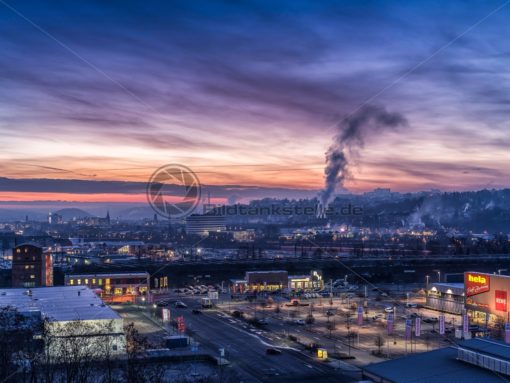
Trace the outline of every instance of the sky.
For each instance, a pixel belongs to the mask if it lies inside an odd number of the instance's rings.
[[[349,176],[344,186],[353,193],[386,186],[402,192],[437,188],[444,190],[469,190],[510,187],[510,46],[510,1],[302,1],[296,0],[258,1],[34,1],[0,0],[0,178],[0,201],[62,200],[105,201],[143,201],[143,192],[133,192],[113,181],[145,183],[156,168],[168,163],[184,164],[196,172],[202,184],[215,186],[219,195],[228,195],[233,187],[266,190],[268,194],[288,189],[314,193],[323,187],[325,155],[344,118],[368,103],[402,115],[409,122],[405,128],[378,132],[365,138],[363,147],[349,152]],[[98,181],[116,190],[96,190],[97,183],[72,181]],[[20,178],[29,186],[19,189]]]

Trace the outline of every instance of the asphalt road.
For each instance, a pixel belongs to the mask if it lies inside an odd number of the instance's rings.
[[[216,311],[205,311],[201,314],[192,314],[190,308],[194,305],[193,301],[187,301],[190,305],[189,309],[173,310],[173,314],[184,316],[187,328],[194,332],[194,338],[199,341],[201,345],[218,353],[219,348],[225,348],[225,358],[231,363],[231,367],[239,371],[245,383],[252,382],[315,382],[352,382],[357,380],[351,372],[336,370],[325,363],[319,362],[297,350],[281,348],[282,355],[266,355],[266,349],[279,344],[274,339],[272,334],[247,326],[244,322],[229,317]]]

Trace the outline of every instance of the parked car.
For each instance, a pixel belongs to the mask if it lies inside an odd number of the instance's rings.
[[[232,316],[236,318],[240,318],[243,317],[244,313],[241,311],[236,310],[232,312]]]
[[[305,321],[302,319],[296,319],[292,322],[295,324],[300,325],[305,325]]]
[[[194,314],[199,315],[197,314],[202,314],[202,311],[198,309],[193,309],[192,312]]]
[[[175,301],[175,307],[178,308],[186,308],[188,307],[185,303],[181,301],[177,301],[176,303]]]
[[[415,303],[406,303],[406,307],[409,308],[417,308],[417,304]]]
[[[393,313],[394,309],[394,307],[393,306],[389,306],[387,307],[383,310],[387,313]]]

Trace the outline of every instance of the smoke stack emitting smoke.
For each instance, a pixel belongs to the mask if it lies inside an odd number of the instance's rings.
[[[319,196],[321,201],[322,208],[325,209],[338,185],[342,188],[348,171],[348,158],[346,151],[351,152],[363,147],[365,138],[371,134],[384,130],[408,125],[406,118],[398,113],[391,113],[382,107],[370,105],[365,105],[353,114],[346,117],[338,124],[338,133],[333,137],[333,142],[326,152],[325,183],[324,189],[320,192]]]

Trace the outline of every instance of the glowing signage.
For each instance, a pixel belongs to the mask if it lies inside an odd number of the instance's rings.
[[[471,296],[490,291],[490,278],[488,275],[475,273],[465,273],[465,282],[466,296]]]
[[[501,311],[506,312],[507,310],[507,293],[506,291],[496,290],[495,293],[495,308],[497,311]]]

